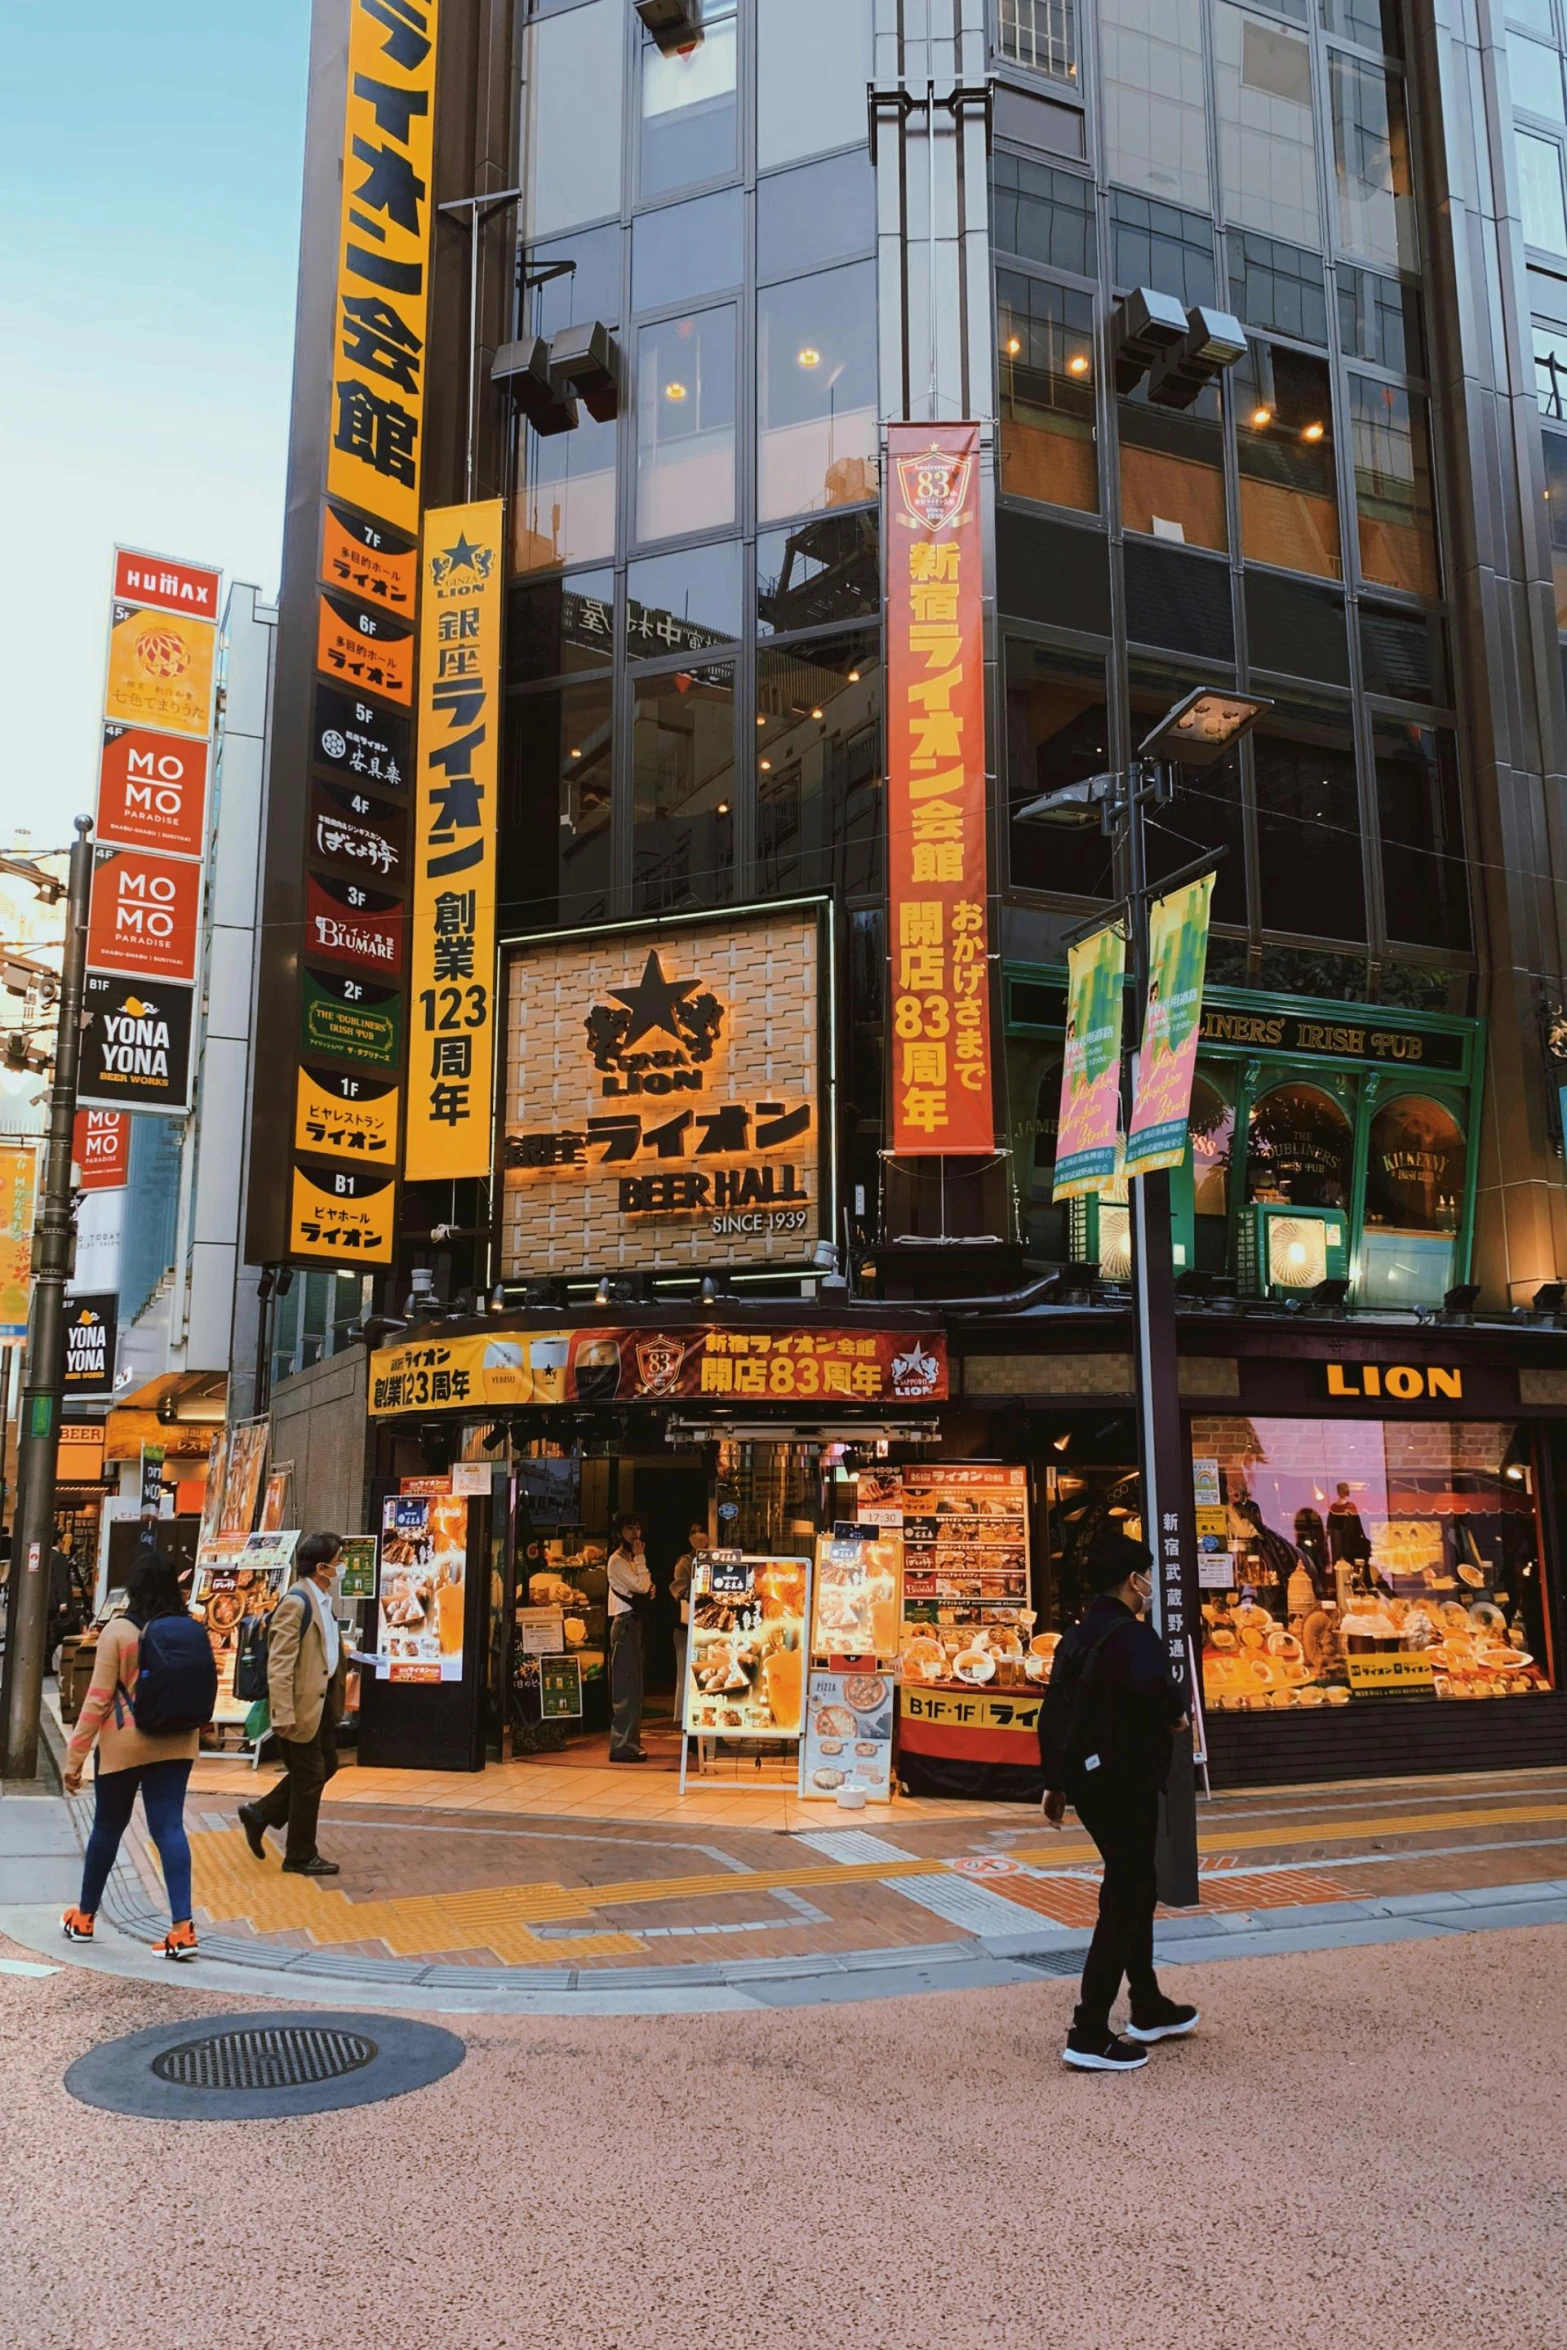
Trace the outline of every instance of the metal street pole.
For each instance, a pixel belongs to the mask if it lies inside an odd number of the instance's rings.
[[[1184,1457],[1178,1371],[1170,1173],[1160,1170],[1129,1179],[1141,1507],[1145,1539],[1154,1553],[1152,1620],[1165,1646],[1168,1671],[1192,1707],[1188,1601],[1196,1544],[1190,1469]],[[1160,1821],[1158,1872],[1160,1897],[1170,1906],[1193,1907],[1199,1900],[1195,1770],[1191,1736],[1177,1736]],[[1168,796],[1160,787],[1159,772],[1134,768],[1126,783],[1129,933],[1136,1017],[1144,1017],[1149,983],[1149,906],[1144,809],[1146,798]]]
[[[70,861],[66,931],[45,1175],[35,1233],[32,1307],[18,1422],[18,1489],[9,1578],[4,1732],[6,1776],[30,1780],[36,1773],[48,1627],[49,1560],[54,1544],[54,1511],[64,1350],[64,1300],[73,1231],[71,1168],[78,1082],[88,918],[93,866],[92,819],[79,816]]]

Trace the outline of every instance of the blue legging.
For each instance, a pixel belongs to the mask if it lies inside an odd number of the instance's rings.
[[[109,1773],[95,1772],[95,1816],[85,1855],[80,1909],[95,1916],[140,1788],[148,1827],[160,1859],[172,1919],[177,1922],[191,1918],[191,1857],[183,1822],[185,1797],[192,1764],[185,1760],[168,1760]]]

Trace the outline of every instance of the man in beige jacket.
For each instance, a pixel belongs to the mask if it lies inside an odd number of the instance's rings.
[[[346,1656],[330,1598],[334,1566],[342,1546],[336,1533],[316,1533],[303,1538],[295,1557],[296,1581],[275,1609],[268,1637],[268,1698],[272,1729],[280,1747],[286,1773],[258,1803],[240,1806],[238,1816],[253,1854],[265,1859],[264,1829],[287,1828],[283,1870],[320,1877],[339,1874],[339,1865],[320,1856],[315,1840],[324,1784],[337,1770],[336,1729],[344,1711]]]

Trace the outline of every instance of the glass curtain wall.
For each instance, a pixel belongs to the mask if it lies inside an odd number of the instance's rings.
[[[1423,326],[1413,140],[1397,0],[1105,0],[1076,14],[1076,53],[1098,90],[1080,165],[1003,134],[991,164],[1007,792],[1014,808],[1080,764],[1083,726],[1120,759],[1183,686],[1245,685],[1274,699],[1278,710],[1226,776],[1192,778],[1168,813],[1168,865],[1221,842],[1231,851],[1216,891],[1216,965],[1229,980],[1407,1004],[1457,1005],[1473,948]],[[1135,286],[1232,310],[1246,331],[1241,364],[1181,406],[1097,380],[1116,303]],[[1567,262],[1561,322],[1539,344],[1546,461],[1560,623],[1567,644]],[[1106,889],[1102,857],[1013,824],[1007,865],[1012,890],[1068,905]],[[1530,0],[1527,122],[1560,162],[1567,131],[1557,0]],[[1044,70],[1020,52],[1017,9],[992,11],[996,69]],[[1101,578],[1119,570],[1125,642],[1111,632]]]

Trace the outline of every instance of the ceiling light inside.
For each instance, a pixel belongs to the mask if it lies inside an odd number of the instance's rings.
[[[801,348],[797,355],[798,364],[803,368],[812,369],[821,364],[821,354],[815,347],[806,346]]]
[[[677,381],[672,381],[664,386],[664,395],[666,399],[677,403],[684,400],[687,396],[687,388],[684,384]]]

